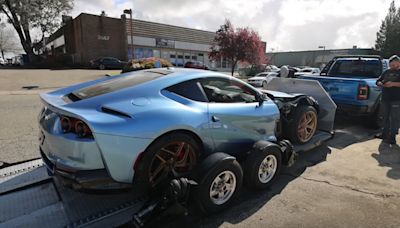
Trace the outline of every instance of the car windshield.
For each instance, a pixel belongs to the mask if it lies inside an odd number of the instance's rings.
[[[169,74],[171,71],[137,71],[139,72],[132,73],[128,75],[109,80],[87,87],[77,90],[71,93],[80,99],[85,99],[96,96],[109,93],[126,88],[131,87],[153,80]]]
[[[336,62],[329,74],[331,76],[358,76],[370,78],[375,78],[379,77],[381,73],[382,67],[381,61],[377,60],[355,59],[357,60],[340,60]]]

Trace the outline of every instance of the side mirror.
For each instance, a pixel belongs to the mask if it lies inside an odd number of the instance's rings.
[[[263,94],[258,94],[257,96],[257,100],[259,104],[258,107],[259,105],[259,107],[263,105],[265,99],[265,95]]]

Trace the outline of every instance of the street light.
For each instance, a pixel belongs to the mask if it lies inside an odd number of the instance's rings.
[[[318,46],[319,49],[323,49],[325,51],[326,50],[326,46]]]
[[[130,27],[131,43],[131,57],[133,60],[133,26],[132,13],[132,9],[126,9],[122,12],[125,14],[129,14],[130,16]]]

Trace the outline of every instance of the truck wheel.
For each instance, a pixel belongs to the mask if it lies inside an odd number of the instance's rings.
[[[291,141],[296,144],[304,144],[311,140],[315,133],[317,128],[318,121],[318,117],[317,112],[315,108],[311,106],[299,106],[295,111],[293,120],[289,123],[288,136]]]
[[[232,203],[239,193],[241,189],[242,185],[243,177],[243,172],[241,166],[235,159],[234,161],[226,162],[216,165],[213,169],[205,178],[202,183],[195,187],[192,193],[193,198],[197,207],[202,213],[207,214],[218,212],[225,209]]]
[[[281,152],[276,148],[269,148],[262,150],[252,151],[248,156],[245,163],[244,170],[245,178],[245,182],[250,188],[257,189],[264,189],[270,186],[276,179],[280,172],[281,167],[282,163],[282,157]]]
[[[368,128],[375,129],[379,129],[383,127],[383,116],[379,106],[376,110],[373,115],[368,116],[365,120],[366,121],[366,125]]]

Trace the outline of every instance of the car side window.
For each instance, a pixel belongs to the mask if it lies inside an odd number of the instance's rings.
[[[257,94],[254,90],[247,86],[243,83],[237,81],[221,78],[212,78],[208,79],[203,79],[201,82],[202,87],[209,101],[215,103],[250,103],[257,102]]]
[[[208,101],[200,87],[200,86],[197,80],[189,80],[191,81],[186,81],[166,88],[167,91],[174,93],[178,95],[194,101],[204,102]]]

